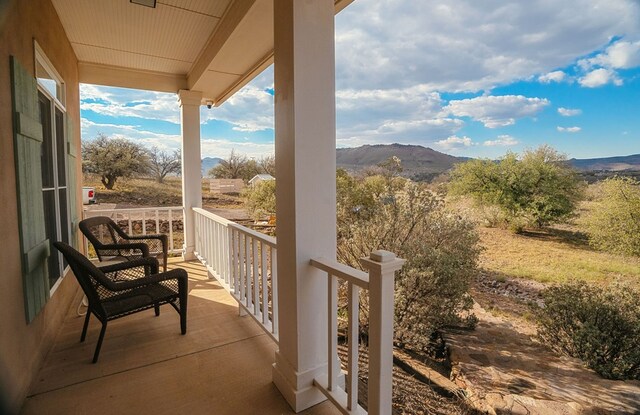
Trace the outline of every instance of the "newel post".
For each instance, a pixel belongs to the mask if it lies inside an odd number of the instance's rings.
[[[391,414],[392,402],[392,383],[394,319],[394,281],[395,271],[401,269],[406,260],[397,258],[394,253],[382,250],[378,250],[371,253],[369,258],[361,258],[361,265],[369,271],[369,293],[370,297],[369,312],[369,356],[368,413],[372,415]]]

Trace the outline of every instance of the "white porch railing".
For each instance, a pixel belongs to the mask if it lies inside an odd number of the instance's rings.
[[[343,414],[371,414],[378,415],[391,413],[392,395],[393,342],[394,273],[404,265],[404,260],[397,259],[393,253],[382,251],[374,251],[370,257],[361,260],[363,266],[368,269],[369,273],[364,272],[331,260],[320,258],[310,260],[311,265],[327,273],[328,279],[328,339],[327,350],[328,372],[326,376],[314,379],[314,383]],[[369,290],[369,330],[368,389],[367,412],[358,403],[359,311],[360,289]],[[337,358],[338,334],[338,278],[347,283],[347,336],[348,342],[346,388],[342,388],[338,381],[341,370],[340,362]]]
[[[368,413],[375,415],[390,414],[392,398],[394,273],[403,266],[404,260],[398,259],[391,252],[377,251],[360,261],[369,273],[329,260],[320,258],[310,260],[311,265],[326,272],[328,276],[328,338],[327,351],[328,373],[320,378],[314,379],[314,383],[344,415],[368,414],[358,403],[359,307],[359,297],[361,288],[369,291],[369,320]],[[277,247],[275,238],[257,232],[199,208],[193,208],[195,219],[195,254],[208,270],[237,301],[242,312],[251,315],[273,339],[278,343],[277,276]],[[338,278],[348,283],[348,331],[347,386],[343,389],[339,382],[342,370],[338,356]]]
[[[83,219],[98,216],[107,216],[119,224],[124,221],[127,223],[125,231],[130,235],[134,235],[135,224],[140,221],[141,228],[139,231],[142,235],[151,234],[167,234],[169,244],[168,253],[175,254],[182,252],[182,245],[183,231],[174,232],[174,223],[183,222],[183,210],[182,206],[172,207],[159,207],[120,209],[83,210]],[[147,224],[150,220],[154,225],[154,230],[147,233]],[[87,239],[84,237],[85,248],[85,252],[89,252]],[[162,224],[167,224],[166,231],[163,231]]]
[[[277,276],[277,247],[275,238],[260,233],[199,208],[193,208],[195,216],[195,254],[208,270],[238,302],[242,312],[251,315],[275,342],[278,343]]]

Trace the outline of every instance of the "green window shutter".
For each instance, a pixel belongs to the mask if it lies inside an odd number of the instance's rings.
[[[11,70],[14,125],[14,156],[16,173],[20,242],[26,317],[27,322],[31,322],[43,307],[49,297],[47,259],[50,255],[49,242],[46,237],[42,189],[41,162],[41,150],[43,137],[38,102],[36,80],[12,55],[11,60]]]
[[[66,143],[67,149],[66,153],[67,157],[67,174],[68,178],[67,183],[68,200],[70,213],[71,237],[71,245],[75,248],[79,250],[78,243],[78,221],[79,223],[77,205],[77,177],[76,173],[77,153],[74,141],[74,125],[71,117],[66,113]]]

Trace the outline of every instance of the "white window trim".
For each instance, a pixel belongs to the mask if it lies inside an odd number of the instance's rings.
[[[66,112],[65,102],[66,104],[66,85],[63,78],[62,78],[46,55],[35,39],[34,40],[34,61],[36,69],[39,62],[47,72],[53,77],[56,82],[60,84],[61,94],[61,99],[48,93],[57,105],[58,105]],[[38,83],[44,88],[41,88],[47,90],[39,81]]]
[[[38,90],[53,102],[54,106],[51,116],[55,120],[55,107],[59,108],[63,114],[67,112],[65,107],[66,97],[66,84],[35,39],[34,42],[34,62],[37,68],[38,62],[54,79],[54,81],[60,84],[60,88],[61,100],[51,94],[44,84],[38,81]],[[68,264],[63,270],[61,275],[50,289],[50,298],[55,293],[70,270]],[[53,186],[56,201],[59,206],[58,195],[59,188],[57,175]],[[66,116],[63,119],[63,130],[66,138],[67,127]],[[65,189],[68,189],[68,176],[65,168]],[[54,162],[54,170],[58,173],[57,162],[57,155]],[[57,217],[57,228],[60,229],[60,219]],[[70,217],[67,217],[67,222],[70,223]],[[70,216],[68,210],[69,206],[67,206],[67,214]],[[39,80],[36,73],[36,80]],[[66,202],[70,205],[70,200]]]

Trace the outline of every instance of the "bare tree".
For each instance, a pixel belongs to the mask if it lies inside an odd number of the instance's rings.
[[[179,174],[181,171],[181,154],[180,150],[176,150],[171,153],[161,150],[154,146],[148,151],[149,155],[150,168],[149,169],[159,184],[162,183],[167,175],[174,173]]]
[[[275,156],[273,155],[266,155],[268,156],[264,156],[258,160],[258,164],[263,173],[269,174],[275,177]]]
[[[246,156],[238,154],[232,149],[228,158],[223,160],[216,166],[209,170],[208,174],[216,178],[233,179],[242,178],[244,170],[248,160]]]

